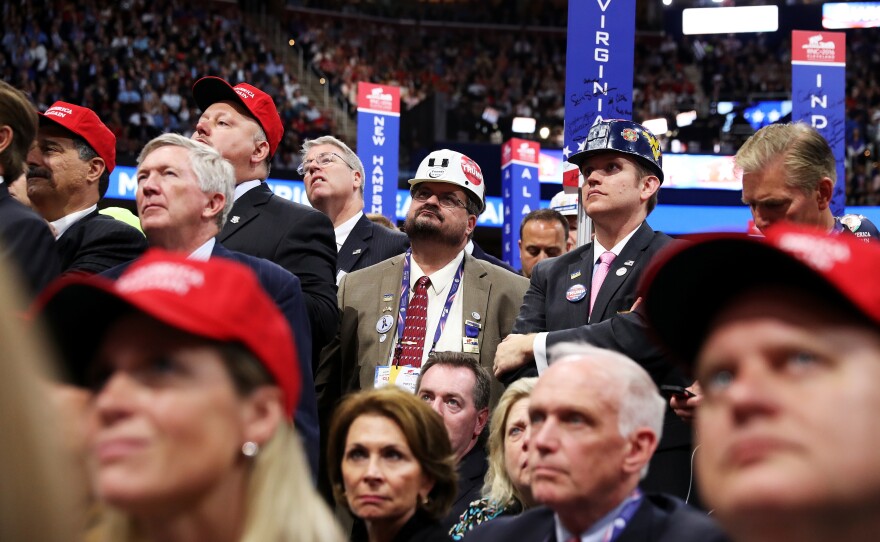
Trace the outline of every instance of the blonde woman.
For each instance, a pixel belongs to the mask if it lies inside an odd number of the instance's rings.
[[[483,497],[472,503],[462,515],[459,522],[450,531],[453,540],[460,540],[471,530],[482,523],[504,515],[515,515],[534,505],[530,488],[530,478],[528,466],[529,424],[528,410],[529,398],[538,378],[523,378],[511,384],[502,395],[492,415],[488,442],[489,452],[488,456],[489,466],[482,491]]]

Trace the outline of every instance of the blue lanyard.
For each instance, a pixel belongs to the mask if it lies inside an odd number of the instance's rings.
[[[402,340],[404,332],[406,314],[409,301],[411,248],[404,254],[402,280],[400,295],[398,318],[398,339],[394,357],[394,366],[398,365],[402,349]],[[460,286],[463,273],[464,259],[462,261],[454,277],[435,332],[434,337],[429,353],[432,354],[445,326],[447,318]]]
[[[634,515],[639,507],[643,499],[643,495],[637,487],[627,499],[622,509],[615,519],[611,522],[602,538],[602,542],[612,542],[617,539]]]

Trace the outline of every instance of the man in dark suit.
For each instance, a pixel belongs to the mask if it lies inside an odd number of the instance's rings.
[[[295,425],[301,435],[313,472],[317,473],[319,429],[311,365],[311,337],[305,303],[298,278],[270,261],[229,250],[216,241],[216,237],[229,212],[234,184],[232,167],[215,149],[175,134],[165,134],[148,142],[138,158],[136,202],[141,223],[150,245],[167,251],[187,254],[190,259],[205,260],[216,257],[234,260],[251,268],[257,276],[261,285],[276,303],[290,325],[297,347],[300,378],[303,384],[294,419]],[[129,264],[123,264],[104,274],[117,279]]]
[[[631,121],[610,120],[598,122],[591,128],[583,151],[572,155],[568,160],[579,166],[585,180],[582,189],[583,208],[592,221],[595,237],[593,241],[562,256],[539,263],[533,268],[530,286],[511,335],[499,347],[495,362],[495,375],[505,378],[531,370],[540,372],[547,366],[546,349],[560,342],[578,341],[621,352],[641,364],[658,384],[688,385],[683,375],[667,360],[662,350],[650,341],[643,316],[635,311],[640,276],[654,255],[673,240],[669,236],[651,229],[645,219],[656,205],[658,191],[663,179],[659,142],[647,129]],[[651,474],[644,484],[647,489],[668,492],[685,499],[690,490],[690,430],[669,409],[666,436],[653,460]]]
[[[376,225],[365,216],[363,197],[365,173],[362,161],[345,143],[332,136],[324,136],[305,142],[302,147],[302,162],[298,169],[303,178],[308,199],[314,207],[329,217],[334,226],[337,254],[336,283],[346,274],[375,264],[406,251],[410,242],[404,233]]]
[[[339,323],[335,284],[336,252],[334,248],[332,224],[325,215],[306,206],[275,196],[265,181],[269,174],[271,160],[282,138],[283,126],[273,100],[269,95],[246,83],[240,83],[234,87],[218,77],[204,77],[193,85],[193,96],[198,106],[203,112],[195,128],[193,139],[211,146],[217,150],[232,164],[235,174],[234,204],[218,238],[227,248],[274,262],[300,278],[307,305],[315,356],[333,336]]]
[[[488,465],[485,447],[485,436],[489,413],[490,387],[491,377],[487,370],[476,360],[464,354],[455,352],[439,352],[429,358],[416,382],[416,395],[431,406],[443,419],[455,456],[458,479],[457,494],[448,515],[441,521],[447,530],[459,522],[460,517],[472,502],[479,499]]]
[[[61,272],[97,273],[138,257],[147,249],[146,239],[138,230],[122,222],[98,213],[97,205],[109,186],[109,176],[115,166],[116,150],[116,138],[91,109],[59,101],[41,114],[37,141],[28,154],[27,192],[33,206],[50,224],[57,240],[56,246],[61,262]]]
[[[662,495],[646,495],[637,487],[661,436],[666,405],[648,373],[635,362],[619,353],[586,345],[562,344],[554,350],[554,363],[541,375],[529,399],[529,463],[533,498],[545,506],[530,510],[519,516],[492,520],[477,528],[466,537],[473,542],[516,540],[524,542],[566,542],[570,540],[614,540],[618,542],[714,542],[726,539],[709,517],[673,497]]]
[[[37,115],[25,95],[5,82],[0,81],[0,257],[8,258],[17,268],[18,274],[28,285],[30,295],[37,295],[61,270],[54,243],[54,239],[46,222],[33,211],[11,197],[8,184],[22,175],[26,156],[37,133],[38,124]]]

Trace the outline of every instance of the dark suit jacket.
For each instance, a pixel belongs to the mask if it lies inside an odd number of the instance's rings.
[[[336,245],[332,224],[327,216],[311,208],[274,195],[266,182],[242,195],[234,204],[227,222],[217,238],[228,249],[272,261],[289,271],[300,279],[307,306],[313,341],[314,361],[321,348],[331,340],[338,326],[339,316],[336,300]]]
[[[728,538],[707,515],[690,507],[676,498],[658,494],[646,496],[633,517],[615,542],[726,542]],[[478,526],[464,538],[470,542],[498,542],[512,540],[519,542],[564,542],[556,539],[554,512],[545,506],[529,510],[518,516],[510,517],[501,517]]]
[[[593,244],[589,243],[561,256],[539,262],[533,269],[530,286],[513,329],[513,333],[549,332],[547,339],[548,352],[554,344],[564,342],[581,342],[623,353],[644,367],[658,386],[662,384],[690,385],[662,350],[651,340],[644,317],[630,310],[639,295],[638,288],[642,274],[655,254],[674,241],[671,237],[651,229],[644,221],[613,263],[596,299],[592,313],[588,316],[593,264]],[[669,468],[649,469],[646,487],[651,490],[661,490],[685,497],[690,476],[689,458],[682,458],[681,470],[671,472]],[[664,432],[658,451],[681,448],[686,456],[690,445],[690,428],[667,409]],[[569,302],[565,294],[575,285],[582,285],[587,290],[580,300]],[[501,378],[509,382],[521,376],[537,375],[535,367],[531,366]],[[663,460],[655,455],[655,463]]]
[[[149,248],[143,233],[123,222],[102,214],[95,210],[74,223],[57,240],[56,245],[61,261],[61,273],[74,272],[99,273],[138,257]]]
[[[10,196],[6,184],[0,182],[0,256],[9,258],[17,268],[20,277],[28,287],[30,297],[36,296],[49,282],[60,274],[60,262],[56,248],[55,240],[46,222],[36,213]]]
[[[276,304],[289,323],[296,343],[301,381],[301,394],[294,416],[294,424],[301,436],[313,473],[317,475],[319,447],[319,427],[317,409],[311,365],[311,337],[305,305],[299,279],[283,268],[267,260],[228,250],[217,241],[212,251],[212,257],[219,257],[235,261],[252,269],[263,288]],[[132,262],[128,262],[102,273],[102,275],[117,280]]]
[[[405,252],[409,246],[409,239],[405,234],[374,223],[363,214],[357,222],[339,251],[337,258],[337,273],[340,269],[346,273],[365,268]]]
[[[447,531],[460,521],[460,517],[468,508],[471,503],[480,499],[485,476],[488,469],[487,455],[481,441],[478,441],[476,445],[463,457],[457,466],[458,488],[455,500],[448,514],[441,522]],[[484,432],[488,433],[489,428],[485,427]]]
[[[475,242],[473,242],[473,250],[471,255],[475,258],[483,260],[503,268],[515,274],[521,274],[521,273],[505,262],[486,252]]]

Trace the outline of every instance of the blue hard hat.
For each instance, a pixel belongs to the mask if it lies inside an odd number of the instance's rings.
[[[584,150],[572,154],[567,161],[580,167],[582,162],[589,156],[608,151],[616,151],[632,155],[638,159],[663,182],[664,176],[662,169],[662,157],[659,141],[655,135],[642,125],[628,120],[611,119],[600,121],[593,125],[588,133]]]

